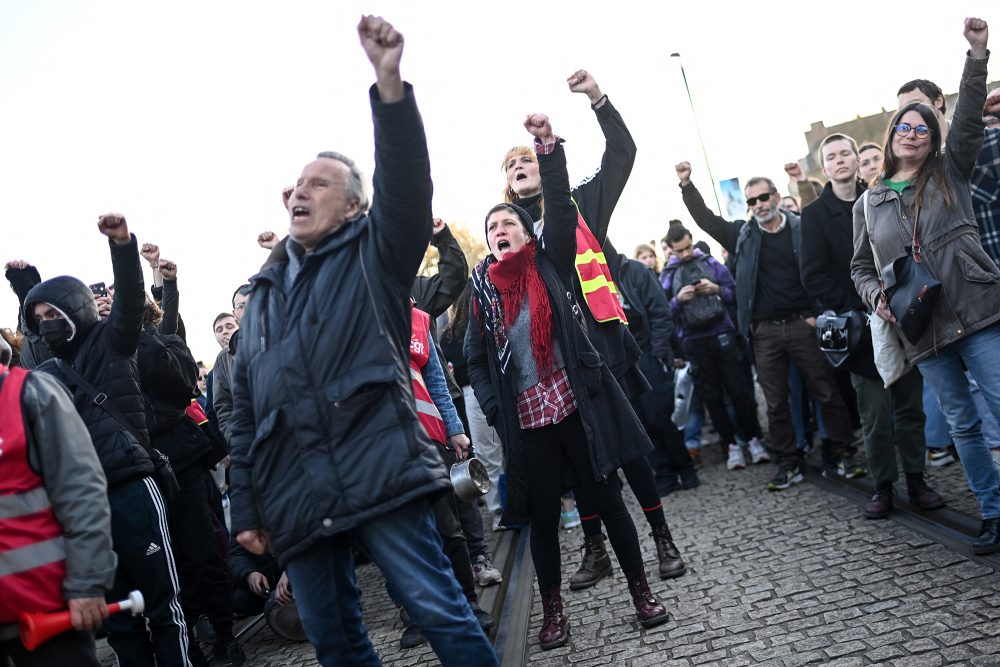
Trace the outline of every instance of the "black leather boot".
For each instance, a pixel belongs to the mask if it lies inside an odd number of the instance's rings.
[[[606,549],[603,534],[593,538],[586,537],[584,541],[584,552],[580,568],[570,579],[569,586],[570,590],[580,590],[594,586],[599,581],[612,573],[612,566],[610,557]]]
[[[979,555],[991,554],[1000,551],[1000,518],[983,519],[980,535],[973,541],[973,553]]]
[[[651,535],[654,539],[659,563],[659,575],[661,579],[668,579],[682,576],[686,571],[686,565],[672,539],[668,526],[665,524],[653,529]]]
[[[932,510],[944,507],[945,503],[942,497],[927,484],[925,477],[923,473],[905,473],[908,496],[911,502],[922,510]]]

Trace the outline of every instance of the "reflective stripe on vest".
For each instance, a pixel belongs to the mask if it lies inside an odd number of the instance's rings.
[[[601,245],[589,229],[577,206],[578,220],[576,231],[577,252],[575,262],[583,296],[594,319],[598,322],[609,322],[617,320],[624,324],[628,324],[627,318],[623,310],[617,287],[614,283]]]
[[[430,437],[441,444],[447,444],[446,428],[440,413],[428,391],[421,371],[429,361],[431,344],[429,331],[430,319],[427,313],[416,308],[412,308],[412,324],[410,350],[410,369],[415,401],[415,405],[419,420]]]
[[[20,611],[53,611],[65,608],[61,587],[66,575],[65,560],[65,546],[61,527],[54,514],[41,477],[32,470],[29,463],[21,400],[27,372],[21,369],[7,369],[0,365],[0,506],[0,624],[15,623]]]

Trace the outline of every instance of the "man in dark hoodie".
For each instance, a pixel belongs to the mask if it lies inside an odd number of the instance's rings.
[[[122,666],[182,665],[189,667],[187,633],[179,599],[176,568],[171,547],[164,500],[154,480],[154,464],[142,443],[150,442],[135,357],[143,325],[144,295],[137,244],[122,215],[106,214],[99,217],[98,228],[109,239],[116,288],[115,303],[107,319],[101,321],[93,293],[81,280],[67,276],[54,277],[33,287],[24,299],[23,314],[28,330],[42,337],[55,358],[45,362],[36,370],[54,375],[71,389],[75,405],[89,431],[107,479],[113,541],[119,564],[110,598],[120,599],[133,589],[141,590],[146,602],[145,619],[120,614],[106,620],[110,643]],[[96,396],[83,384],[91,386],[98,391]],[[74,375],[81,376],[85,383],[74,381]]]

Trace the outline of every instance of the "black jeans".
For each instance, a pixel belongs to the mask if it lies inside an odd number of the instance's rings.
[[[736,442],[736,431],[755,437],[761,436],[753,399],[754,390],[742,341],[733,331],[718,335],[685,340],[684,345],[685,354],[692,365],[694,383],[720,437],[720,441],[724,447]],[[726,408],[727,395],[732,403],[736,420],[734,426]]]
[[[693,462],[685,446],[683,435],[672,421],[672,415],[674,407],[674,381],[672,369],[667,370],[650,354],[644,353],[639,361],[640,369],[653,388],[639,395],[637,400],[631,401],[656,450],[660,452],[666,460],[671,471],[676,474],[686,469],[693,469]]]
[[[579,482],[581,491],[593,498],[621,567],[626,572],[641,570],[643,565],[636,529],[622,498],[617,481],[597,481],[588,452],[586,435],[578,411],[559,423],[535,429],[525,429],[520,431],[527,467],[528,512],[530,520],[530,548],[538,579],[539,591],[544,594],[559,588],[561,583],[561,562],[559,540],[560,501],[564,466],[570,466]]]

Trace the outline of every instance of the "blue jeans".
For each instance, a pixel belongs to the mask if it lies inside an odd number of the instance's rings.
[[[685,445],[688,450],[699,449],[701,442],[701,434],[704,423],[704,416],[705,408],[697,388],[694,388],[691,395],[688,419],[685,425],[684,433]]]
[[[942,413],[935,395],[929,384],[925,384],[923,390],[923,405],[926,416],[925,429],[926,444],[928,448],[946,448],[951,442],[950,430],[947,421]]]
[[[791,411],[791,419],[796,438],[796,447],[800,450],[805,449],[811,438],[811,434],[807,432],[808,413],[802,406],[806,403],[803,394],[808,391],[803,376],[794,363],[789,363],[788,379],[789,383],[789,403]],[[818,402],[809,394],[810,400],[809,404],[813,411],[816,425],[822,439],[829,439]]]
[[[321,665],[328,667],[336,665],[381,665],[363,623],[351,549],[351,536],[359,542],[382,572],[428,640],[443,666],[476,665],[499,666],[496,655],[475,617],[453,574],[443,550],[430,506],[426,499],[420,499],[359,525],[350,533],[323,539],[288,562],[287,568],[305,631]]]
[[[990,409],[974,378],[967,372],[966,374],[970,383],[970,389],[978,411],[983,423],[982,428],[984,439],[988,447],[992,449],[1000,447],[1000,423],[998,419]]]
[[[951,429],[951,435],[961,460],[971,490],[979,502],[983,519],[1000,518],[1000,479],[983,436],[982,423],[970,390],[970,385],[963,368],[963,362],[978,385],[986,404],[995,416],[1000,414],[1000,347],[1000,325],[995,325],[947,345],[935,356],[926,358],[917,364],[926,384],[930,386]]]

